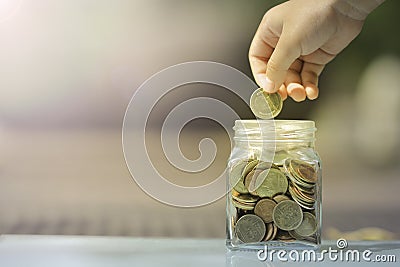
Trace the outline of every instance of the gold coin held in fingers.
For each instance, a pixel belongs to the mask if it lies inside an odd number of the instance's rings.
[[[258,88],[260,89],[255,90],[251,96],[250,101],[250,107],[255,116],[262,119],[270,119],[274,118],[281,112],[283,105],[283,101],[279,93],[270,93],[272,94],[266,93],[262,88]]]

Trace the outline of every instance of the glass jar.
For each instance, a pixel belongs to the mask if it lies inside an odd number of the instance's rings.
[[[266,246],[293,249],[318,248],[321,241],[321,161],[315,149],[315,125],[314,121],[296,120],[236,120],[234,128],[235,134],[234,138],[235,144],[232,150],[228,164],[228,182],[229,190],[227,196],[227,247],[232,250],[239,249],[262,249]]]

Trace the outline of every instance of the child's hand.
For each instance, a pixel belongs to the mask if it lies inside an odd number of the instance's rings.
[[[318,78],[325,66],[329,62],[353,40],[360,32],[366,16],[384,0],[372,0],[290,0],[271,9],[267,12],[262,20],[251,44],[249,52],[249,59],[254,77],[259,86],[269,93],[279,91],[284,100],[288,95],[296,101],[302,101],[307,98],[312,99],[318,98]]]

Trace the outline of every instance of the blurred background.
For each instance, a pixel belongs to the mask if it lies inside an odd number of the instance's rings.
[[[124,113],[135,90],[151,75],[173,64],[196,60],[217,61],[234,67],[251,76],[247,55],[249,45],[263,15],[271,7],[283,1],[205,0],[201,1],[173,0],[78,0],[68,1],[34,0],[0,0],[0,234],[54,234],[195,237],[225,237],[225,199],[200,208],[184,209],[165,205],[149,197],[137,186],[127,170],[122,152],[121,131]],[[318,100],[298,103],[286,99],[280,119],[315,119],[317,127],[317,149],[323,161],[323,211],[324,237],[333,239],[347,232],[366,228],[378,239],[399,238],[400,226],[400,104],[400,37],[397,33],[399,1],[388,1],[369,16],[359,37],[326,67],[320,81],[321,94]],[[183,151],[190,157],[197,157],[197,144],[193,146],[191,137],[221,135],[216,125],[206,121],[193,122],[182,136]],[[166,97],[158,112],[162,114],[179,103],[179,95]],[[219,158],[214,163],[220,171],[225,167],[230,148],[222,145]],[[185,91],[214,95],[216,89],[206,85],[197,85]],[[156,110],[152,126],[160,127]],[[243,117],[251,116],[247,110],[242,110]],[[353,233],[352,239],[364,237]]]

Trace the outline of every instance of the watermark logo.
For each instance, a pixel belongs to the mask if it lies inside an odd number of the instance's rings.
[[[181,207],[193,207],[205,205],[223,197],[229,189],[226,183],[226,169],[214,177],[208,177],[211,182],[197,186],[185,186],[172,182],[164,176],[166,168],[172,168],[181,176],[192,176],[198,174],[211,166],[216,159],[217,154],[215,141],[210,138],[203,138],[200,142],[191,144],[192,148],[198,150],[200,156],[195,159],[188,158],[182,151],[179,137],[185,125],[199,118],[210,120],[222,127],[228,136],[229,142],[225,146],[233,147],[232,125],[241,117],[236,110],[235,104],[215,98],[198,94],[187,96],[175,106],[166,108],[167,115],[161,114],[158,118],[163,116],[163,121],[158,123],[161,129],[158,137],[148,137],[155,132],[149,122],[160,103],[170,94],[174,94],[175,99],[182,97],[175,91],[185,86],[201,83],[221,88],[238,99],[248,108],[250,98],[257,86],[248,76],[234,68],[220,63],[204,61],[198,61],[179,64],[167,68],[157,73],[144,82],[135,92],[127,108],[124,119],[122,132],[123,151],[126,163],[131,174],[135,181],[144,192],[155,199],[166,204]],[[265,161],[273,160],[274,149],[262,154]],[[162,146],[161,152],[150,149],[157,140]],[[163,166],[160,161],[167,161]],[[226,166],[226,158],[223,164]]]
[[[329,261],[334,262],[370,262],[374,263],[379,262],[396,262],[396,255],[392,255],[376,254],[372,251],[368,249],[364,250],[354,249],[348,249],[348,243],[346,239],[341,238],[336,241],[336,247],[332,248],[330,245],[327,249],[317,250],[292,250],[282,249],[278,250],[274,249],[269,249],[267,245],[265,245],[264,249],[260,249],[257,253],[258,260],[263,261],[268,261],[272,262],[276,261],[285,262],[325,262]]]
[[[342,249],[346,248],[348,245],[347,240],[342,238],[339,238],[336,243],[337,248]]]

